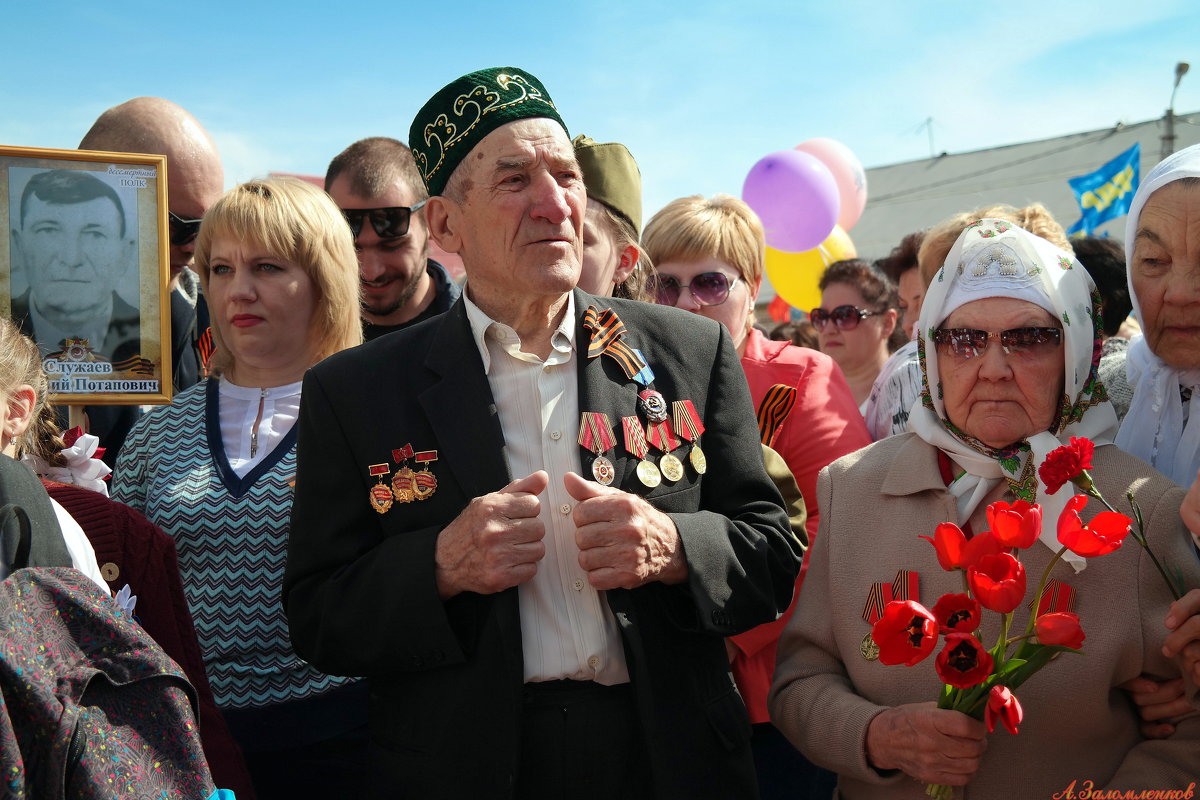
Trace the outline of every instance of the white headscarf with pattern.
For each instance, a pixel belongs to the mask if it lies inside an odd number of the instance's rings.
[[[1095,374],[1100,352],[1098,301],[1092,279],[1073,256],[1010,222],[985,218],[965,228],[928,288],[920,314],[918,343],[923,377],[922,402],[914,408],[909,425],[919,436],[945,453],[966,472],[949,486],[958,503],[959,524],[963,524],[1000,480],[1006,480],[1017,498],[1042,504],[1044,524],[1041,540],[1054,551],[1059,549],[1054,525],[1072,493],[1065,488],[1048,496],[1036,470],[1048,453],[1076,436],[1090,438],[1096,445],[1111,444],[1117,425],[1116,414]],[[1017,298],[1036,304],[1061,321],[1064,333],[1064,381],[1058,416],[1048,431],[1042,431],[1002,449],[992,448],[955,426],[949,419],[944,405],[933,334],[953,311],[968,302],[995,297]],[[1083,569],[1084,560],[1067,553],[1067,560],[1078,570]]]

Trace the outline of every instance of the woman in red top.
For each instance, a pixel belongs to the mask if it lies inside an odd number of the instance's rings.
[[[816,504],[817,472],[834,460],[872,442],[843,373],[826,354],[767,338],[754,326],[754,305],[764,273],[765,242],[762,224],[745,202],[724,194],[710,198],[695,196],[674,200],[647,223],[642,244],[658,272],[651,284],[658,303],[679,307],[724,323],[737,349],[758,414],[763,443],[778,452],[790,468],[807,506],[806,530],[810,541],[816,534],[820,511]],[[807,763],[770,723],[765,701],[774,669],[776,645],[782,627],[793,611],[789,609],[781,619],[728,639],[732,669],[754,725],[754,749],[762,798],[827,796],[832,793],[833,777]]]

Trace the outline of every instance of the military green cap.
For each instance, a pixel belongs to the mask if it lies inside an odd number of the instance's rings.
[[[415,161],[431,196],[441,195],[453,170],[484,137],[504,124],[526,118],[550,118],[566,128],[543,84],[527,71],[511,67],[496,67],[476,71],[455,80],[436,93],[418,112],[410,128],[409,140]]]
[[[627,148],[621,143],[599,143],[582,134],[572,140],[584,177],[588,197],[604,204],[630,222],[640,238],[642,215],[642,196],[640,172],[636,162]]]

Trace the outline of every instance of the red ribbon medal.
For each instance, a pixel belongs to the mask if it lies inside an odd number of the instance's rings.
[[[699,445],[699,439],[705,428],[691,400],[681,400],[672,403],[672,413],[675,431],[684,439],[692,443],[692,448],[689,454],[689,460],[697,473],[702,476],[706,471],[706,458]]]
[[[611,485],[615,477],[615,469],[612,463],[603,453],[614,448],[616,444],[607,415],[601,412],[582,412],[578,438],[578,444],[596,455],[591,467],[595,480],[603,485]]]
[[[636,470],[637,476],[642,483],[649,488],[654,488],[662,482],[662,475],[657,466],[646,458],[649,449],[645,434],[640,421],[636,416],[622,417],[625,447],[628,451],[640,460]]]
[[[423,465],[422,469],[414,474],[412,481],[412,489],[417,500],[425,500],[432,496],[436,490],[437,480],[429,468],[429,463],[438,459],[437,450],[430,450],[416,453],[413,459],[418,463]]]
[[[416,499],[416,493],[413,481],[415,474],[406,464],[407,460],[413,457],[413,450],[411,444],[406,444],[403,448],[393,449],[392,454],[393,460],[402,466],[394,473],[391,485],[395,500],[402,503],[409,503]]]
[[[1046,584],[1034,619],[1046,613],[1057,612],[1073,612],[1076,604],[1076,590],[1068,584],[1062,582],[1055,578],[1051,578]],[[1028,605],[1032,610],[1033,600]]]
[[[388,464],[369,465],[369,475],[379,478],[377,484],[371,487],[369,494],[370,504],[375,511],[380,514],[386,513],[391,507],[393,503],[392,491],[383,482],[383,477],[389,473]]]
[[[881,618],[888,603],[894,601],[902,601],[919,598],[919,573],[901,569],[891,584],[879,582],[872,585],[862,612],[862,618],[871,626]],[[860,654],[865,660],[874,661],[879,657],[879,650],[869,631],[860,645]]]

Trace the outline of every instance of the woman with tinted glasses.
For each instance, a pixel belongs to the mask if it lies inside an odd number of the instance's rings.
[[[960,570],[942,570],[932,546],[917,537],[932,536],[939,523],[956,523],[970,535],[989,528],[986,509],[991,502],[1024,500],[1042,505],[1041,534],[1019,556],[1033,586],[1060,548],[1056,523],[1075,489],[1070,483],[1049,495],[1036,470],[1050,451],[1081,435],[1097,443],[1091,475],[1104,495],[1120,505],[1127,490],[1135,488],[1155,553],[1181,568],[1190,586],[1200,580],[1200,567],[1178,513],[1185,491],[1112,444],[1117,418],[1095,376],[1100,344],[1093,307],[1098,298],[1088,274],[1072,256],[1009,222],[984,218],[966,227],[929,288],[918,323],[924,392],[910,419],[911,431],[887,438],[836,462],[822,473],[818,490],[824,524],[810,556],[809,572],[797,611],[782,635],[770,706],[774,721],[812,761],[838,770],[838,795],[845,798],[925,798],[924,782],[963,787],[974,800],[1063,796],[1072,787],[1180,790],[1200,772],[1200,719],[1181,724],[1173,739],[1147,743],[1139,733],[1137,711],[1119,685],[1146,670],[1165,677],[1179,676],[1179,665],[1161,655],[1170,594],[1143,551],[1132,542],[1100,559],[1085,560],[1069,552],[1048,574],[1062,585],[1055,595],[1077,612],[1087,635],[1082,657],[1064,654],[1015,690],[1025,714],[1018,734],[987,733],[984,724],[959,712],[934,708],[940,686],[932,657],[912,667],[883,665],[869,647],[874,594],[909,569],[908,598],[930,608],[942,595],[964,591]],[[999,614],[987,612],[976,636],[990,648],[1000,635]],[[1023,632],[1030,611],[1024,601],[1014,610],[1011,631]],[[1094,500],[1079,514],[1089,522],[1101,508]]]
[[[865,261],[853,259],[832,263],[822,275],[819,284],[822,294],[821,306],[810,311],[810,318],[818,334],[821,351],[828,354],[842,368],[860,409],[864,408],[874,382],[892,349],[893,335],[897,333],[898,297],[895,286],[883,273]]]
[[[361,795],[366,746],[366,688],[360,681],[321,674],[293,653],[280,597],[296,464],[296,421],[304,372],[322,358],[362,341],[359,307],[359,273],[351,233],[341,212],[322,190],[291,178],[248,182],[226,193],[207,211],[196,242],[195,262],[210,309],[216,345],[212,376],[144,416],[131,433],[118,461],[113,495],[141,511],[176,539],[182,578],[214,696],[244,752],[259,798]]]
[[[771,341],[754,327],[754,304],[764,272],[765,244],[762,226],[754,212],[741,200],[723,194],[710,198],[693,196],[672,201],[647,224],[642,242],[658,273],[651,285],[658,303],[680,307],[724,323],[737,349],[758,414],[763,441],[783,457],[801,491],[808,514],[806,528],[810,541],[822,517],[815,496],[817,472],[833,460],[869,443],[869,436],[844,378],[829,356],[782,341]],[[791,608],[782,619],[728,640],[732,669],[754,725],[753,744],[762,798],[829,796],[833,777],[804,760],[770,723],[766,708],[766,694],[774,667],[776,642]]]

